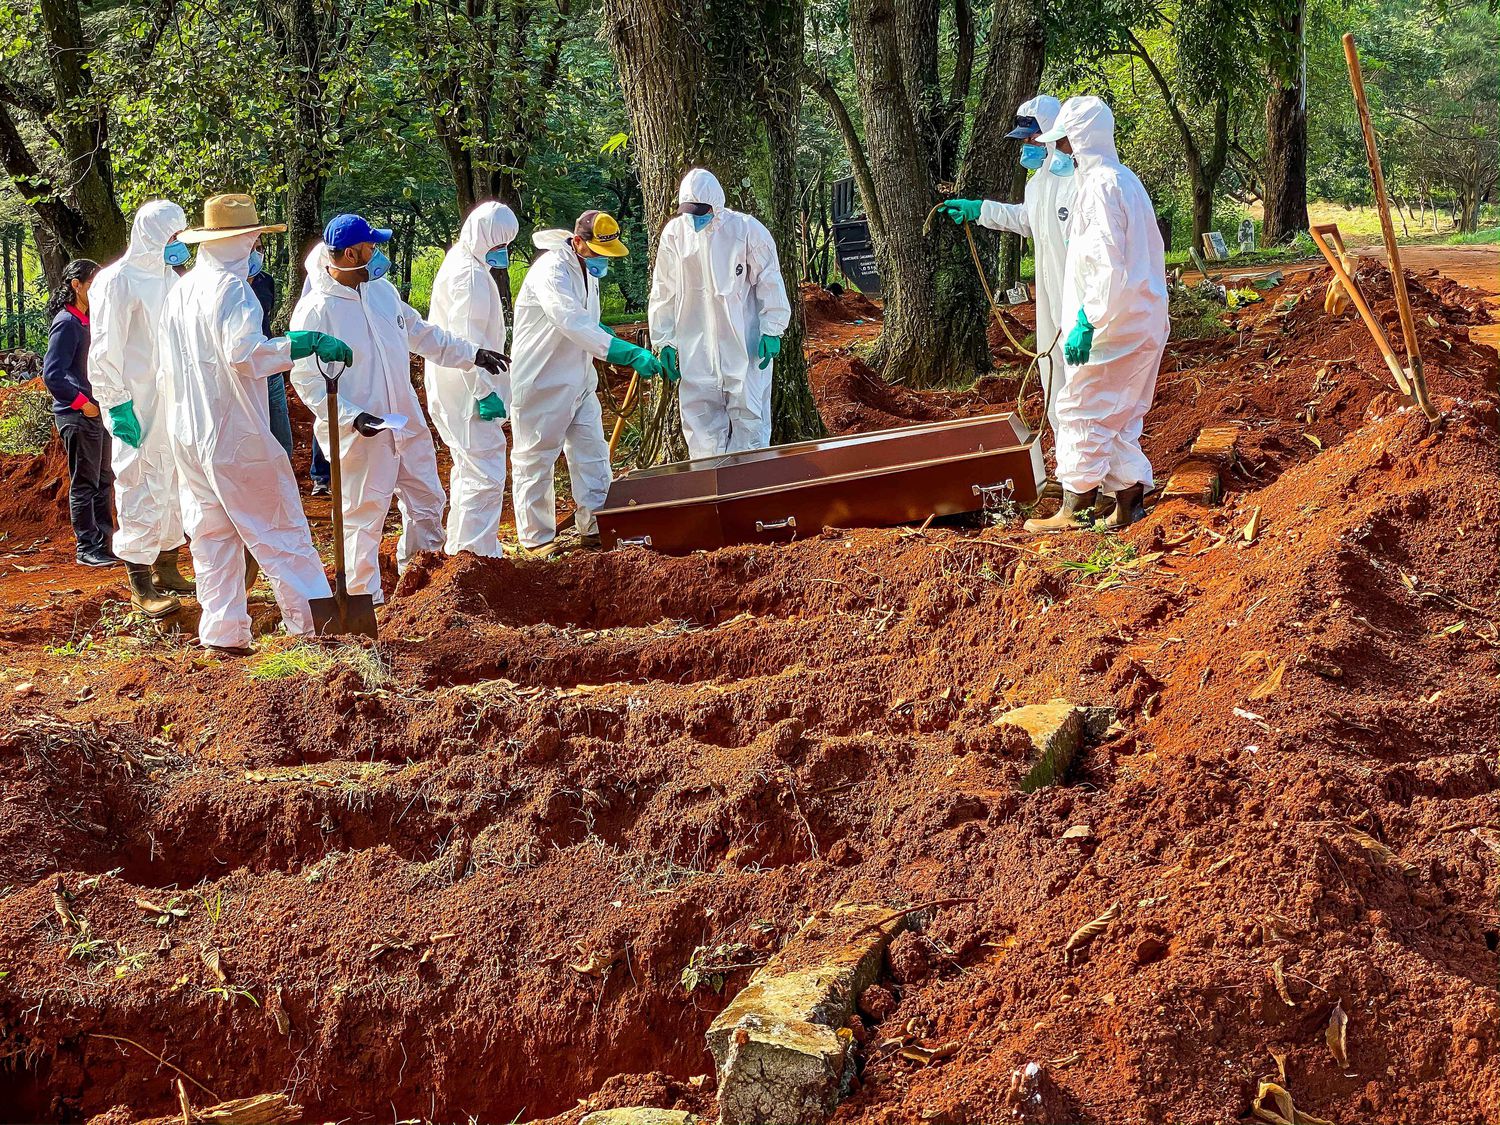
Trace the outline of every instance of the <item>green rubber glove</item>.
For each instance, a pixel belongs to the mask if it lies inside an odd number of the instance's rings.
[[[764,370],[775,357],[779,355],[781,347],[780,338],[776,336],[762,335],[759,340],[758,353],[760,360],[759,369]]]
[[[661,350],[658,356],[661,363],[664,376],[668,382],[677,383],[681,377],[680,364],[678,352],[674,345],[666,345]]]
[[[611,337],[618,338],[617,333],[611,328],[601,322],[599,326],[602,330],[609,334]]]
[[[612,341],[606,359],[610,364],[631,366],[642,378],[649,379],[654,378],[662,373],[662,364],[646,349],[622,339],[617,338]]]
[[[1079,308],[1077,322],[1069,334],[1064,345],[1064,354],[1066,362],[1075,367],[1087,363],[1090,357],[1092,341],[1095,329],[1089,322],[1083,309]]]
[[[980,216],[983,202],[979,200],[951,199],[941,202],[938,208],[940,212],[957,224],[961,224],[965,222],[977,222]]]
[[[133,448],[140,448],[142,437],[139,421],[133,407],[133,401],[128,400],[121,404],[108,409],[112,424],[111,428],[113,435]]]
[[[315,354],[325,362],[337,362],[348,364],[353,363],[353,353],[349,346],[337,337],[316,331],[292,331],[287,333],[287,337],[291,343],[291,359],[296,360]]]
[[[476,413],[479,418],[485,420],[501,420],[507,417],[505,406],[498,393],[493,392],[476,401]]]

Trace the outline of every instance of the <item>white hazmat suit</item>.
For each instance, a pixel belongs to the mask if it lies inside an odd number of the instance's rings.
[[[1047,401],[1049,419],[1055,434],[1057,425],[1057,399],[1064,376],[1063,340],[1067,331],[1059,332],[1066,245],[1064,229],[1071,213],[1076,177],[1072,172],[1060,175],[1052,170],[1056,154],[1055,144],[1047,143],[1048,161],[1027,180],[1021,205],[985,200],[978,221],[983,227],[1010,232],[1032,240],[1034,249],[1036,300],[1036,347],[1039,353],[1038,367]],[[1055,97],[1040,95],[1020,105],[1017,115],[1034,117],[1043,132],[1053,128],[1062,105]]]
[[[425,381],[428,405],[438,432],[451,451],[450,498],[445,549],[451,555],[465,549],[486,557],[500,555],[499,530],[504,500],[507,443],[502,421],[479,418],[475,404],[494,392],[510,409],[510,373],[492,374],[477,366],[447,367],[430,361],[426,366]],[[497,246],[508,246],[518,233],[518,219],[509,207],[494,201],[479,204],[464,221],[457,242],[447,253],[434,279],[429,315],[431,323],[499,354],[506,351],[506,320],[500,292],[484,257]]]
[[[1058,479],[1068,491],[1083,494],[1096,487],[1111,495],[1140,482],[1149,491],[1153,484],[1152,468],[1140,445],[1144,417],[1150,407],[1169,328],[1164,248],[1151,200],[1137,176],[1119,161],[1114,142],[1114,118],[1108,106],[1097,97],[1080,97],[1065,102],[1054,129],[1043,137],[1067,136],[1077,163],[1076,187],[1066,233],[1068,241],[1060,313],[1064,334],[1071,332],[1081,309],[1094,330],[1089,360],[1075,368],[1069,365],[1058,400],[1056,442]]]
[[[188,224],[181,206],[159,199],[145,204],[136,213],[126,254],[97,272],[90,290],[90,321],[89,376],[106,425],[115,433],[109,410],[130,401],[140,428],[140,444],[137,449],[116,435],[111,444],[118,526],[113,537],[113,552],[128,563],[155,564],[160,553],[180,546],[184,542],[183,523],[178,501],[176,471],[167,431],[167,401],[162,388],[158,347],[158,324],[165,301],[179,278],[163,258],[163,250]]]
[[[606,358],[614,337],[600,325],[600,282],[590,276],[569,243],[569,231],[549,230],[536,232],[532,240],[543,252],[530,267],[516,301],[511,378],[513,401],[513,495],[519,542],[526,548],[541,547],[556,535],[556,507],[553,486],[555,464],[560,452],[566,457],[576,508],[575,523],[581,536],[598,533],[594,513],[606,500],[612,477],[593,360]]]
[[[691,215],[678,215],[666,223],[659,241],[649,304],[650,339],[657,350],[670,345],[677,349],[681,371],[680,402],[683,432],[692,458],[767,447],[770,443],[773,363],[763,364],[758,352],[761,336],[781,337],[790,323],[791,310],[774,241],[768,230],[757,218],[725,208],[725,192],[713,173],[695,167],[681,180],[679,203],[703,203],[713,208],[712,221],[702,230],[695,230]]]
[[[397,566],[403,569],[417,552],[442,549],[444,497],[433,442],[410,373],[410,352],[447,367],[461,368],[472,364],[478,346],[423,320],[401,297],[394,285],[384,277],[349,288],[330,276],[327,246],[320,241],[306,259],[308,285],[291,316],[291,329],[328,333],[349,344],[354,358],[339,380],[341,480],[349,593],[371,594],[376,604],[383,603],[378,550],[393,497],[402,515],[402,530],[397,549]],[[326,389],[315,357],[309,356],[293,364],[293,381],[300,399],[313,411],[316,438],[324,450],[331,448],[327,422]],[[397,432],[385,429],[367,438],[352,428],[359,413],[405,416],[406,424]]]
[[[203,645],[248,648],[252,637],[246,603],[245,554],[247,548],[270,579],[288,632],[301,635],[314,631],[308,600],[332,595],[325,571],[312,539],[289,460],[270,429],[266,379],[279,376],[291,365],[289,340],[269,340],[262,334],[262,308],[247,279],[249,256],[256,238],[253,234],[201,242],[194,266],[169,295],[161,322],[161,354],[168,399],[168,428],[180,482],[180,501],[193,556],[201,615],[198,634]]]

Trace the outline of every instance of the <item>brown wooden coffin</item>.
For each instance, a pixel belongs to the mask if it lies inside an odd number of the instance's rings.
[[[988,503],[1007,497],[1020,504],[1034,504],[1045,475],[1040,449],[1017,414],[1008,413],[904,427],[673,463],[630,473],[614,481],[604,507],[597,514],[603,546],[640,545],[675,554],[742,543],[781,542],[818,533],[824,527],[890,526],[981,509]]]

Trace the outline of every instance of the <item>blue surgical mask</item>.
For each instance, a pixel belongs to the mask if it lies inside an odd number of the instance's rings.
[[[1072,155],[1060,152],[1054,153],[1049,169],[1052,174],[1062,177],[1067,177],[1073,175],[1076,169],[1076,163]]]
[[[248,260],[248,270],[247,277],[253,278],[262,272],[264,264],[263,254],[258,250],[252,250]]]
[[[188,246],[179,240],[173,240],[166,245],[163,250],[163,259],[167,265],[174,267],[186,264],[190,256],[190,250]]]
[[[1041,168],[1046,159],[1047,151],[1044,146],[1028,143],[1023,143],[1021,150],[1020,163],[1022,167],[1032,170]]]
[[[374,251],[370,260],[366,265],[367,274],[370,281],[378,280],[386,275],[390,270],[392,263],[390,259],[378,246]]]
[[[702,215],[694,214],[690,216],[695,231],[703,231],[714,219],[713,211]]]
[[[607,259],[599,257],[584,259],[585,266],[589,275],[597,279],[605,277],[608,272],[609,265]]]
[[[509,257],[508,246],[500,246],[492,249],[485,255],[485,262],[490,268],[498,270],[508,269],[510,262]]]

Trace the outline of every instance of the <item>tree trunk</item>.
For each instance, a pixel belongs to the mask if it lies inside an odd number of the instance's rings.
[[[824,431],[812,400],[804,354],[796,265],[797,198],[795,169],[804,9],[802,0],[772,0],[752,6],[700,5],[688,0],[606,0],[604,29],[614,55],[630,121],[652,260],[659,232],[674,210],[679,180],[691,166],[709,167],[725,186],[729,207],[760,215],[776,241],[794,314],[776,364],[773,388],[773,439],[779,442],[818,436]],[[668,455],[677,456],[686,451],[676,433]],[[750,184],[760,182],[762,208]]]
[[[1263,230],[1263,243],[1270,246],[1287,242],[1308,228],[1307,195],[1307,119],[1300,82],[1289,86],[1275,85],[1267,96],[1266,115],[1265,200]]]
[[[286,280],[290,300],[282,303],[286,317],[300,295],[306,275],[305,260],[314,243],[321,237],[323,226],[323,195],[327,177],[323,139],[325,131],[323,118],[325,54],[326,47],[314,0],[286,0],[276,29],[285,61],[297,77],[292,93],[293,131],[286,148],[287,212],[289,259]]]

